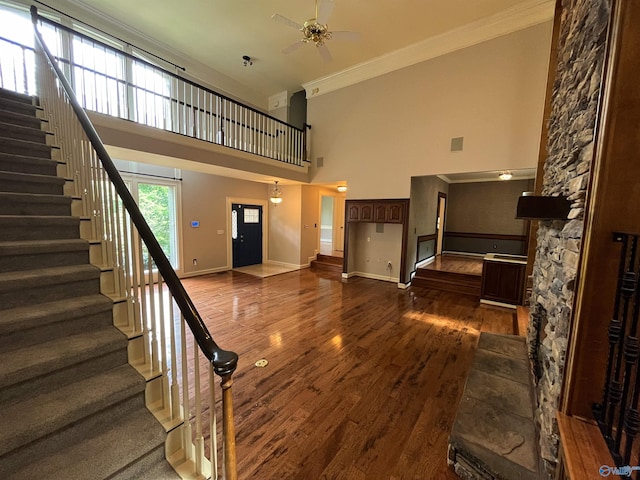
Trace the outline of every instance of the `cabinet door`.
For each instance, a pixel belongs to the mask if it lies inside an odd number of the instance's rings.
[[[356,204],[349,204],[348,209],[347,220],[351,222],[355,221],[359,221],[360,217],[360,206]]]
[[[517,305],[521,303],[522,291],[523,287],[522,283],[524,274],[524,265],[508,263],[485,261],[483,266],[482,283],[482,290],[481,297],[485,299],[510,304]]]
[[[360,208],[359,220],[365,222],[369,222],[373,221],[373,205],[371,204],[362,204],[361,203]]]
[[[387,219],[387,205],[385,204],[375,204],[374,207],[374,214],[375,222],[378,223],[385,223]]]
[[[388,203],[386,210],[386,221],[389,223],[402,223],[403,221],[404,205],[400,203]]]

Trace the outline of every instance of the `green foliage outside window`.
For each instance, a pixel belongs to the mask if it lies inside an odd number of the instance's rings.
[[[161,185],[155,185],[140,183],[138,185],[138,203],[141,211],[167,257],[173,262],[176,253],[172,251],[172,233],[170,217],[171,216],[170,207],[172,203],[170,187]],[[147,262],[147,255],[145,250],[144,261]]]

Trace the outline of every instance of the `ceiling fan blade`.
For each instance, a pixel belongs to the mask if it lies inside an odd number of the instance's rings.
[[[298,30],[300,30],[304,27],[302,25],[281,15],[277,14],[274,14],[270,17],[274,20],[278,21],[278,22]]]
[[[330,63],[333,59],[331,54],[327,46],[326,45],[322,45],[317,47],[319,53],[325,63]]]
[[[298,40],[298,41],[294,43],[282,50],[283,55],[284,54],[288,54],[293,52],[297,50],[306,44],[301,40]]]
[[[349,41],[358,41],[361,37],[360,33],[351,31],[334,31],[330,33],[332,39]]]
[[[316,22],[323,25],[327,23],[330,17],[332,12],[335,5],[333,0],[320,0],[317,15]]]

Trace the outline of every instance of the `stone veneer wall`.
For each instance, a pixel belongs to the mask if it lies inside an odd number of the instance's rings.
[[[555,196],[561,194],[567,196],[573,205],[567,221],[540,221],[533,273],[533,287],[531,301],[531,320],[528,335],[529,349],[536,375],[537,417],[539,423],[541,454],[549,475],[554,470],[557,457],[558,433],[555,417],[559,400],[571,316],[583,226],[584,210],[594,149],[594,136],[605,53],[607,26],[609,20],[611,0],[562,0],[562,12],[558,50],[558,62],[553,92],[542,194]]]

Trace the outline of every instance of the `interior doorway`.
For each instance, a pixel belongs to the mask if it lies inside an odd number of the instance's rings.
[[[322,195],[321,200],[320,231],[320,253],[326,255],[331,255],[343,253],[344,248],[344,228],[345,206],[345,198],[340,196]]]
[[[435,255],[439,255],[443,253],[444,237],[445,222],[446,210],[446,203],[447,195],[442,192],[438,192],[437,216],[436,217],[436,246]]]

